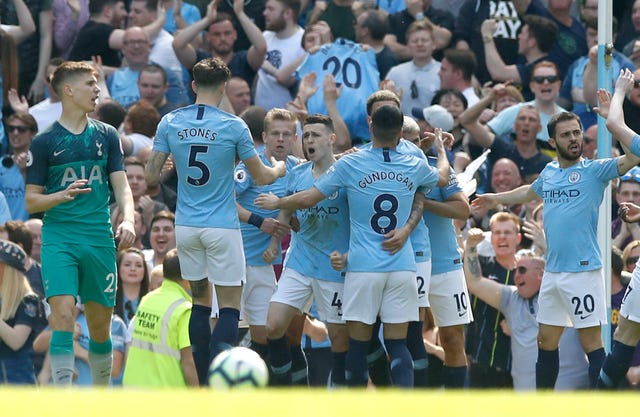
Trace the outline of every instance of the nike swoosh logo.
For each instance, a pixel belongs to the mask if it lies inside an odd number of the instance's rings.
[[[459,317],[462,317],[467,314],[466,310],[462,312],[459,312]]]
[[[60,155],[61,153],[65,152],[66,149],[65,149],[58,151],[54,151],[53,154],[54,157],[56,157]]]
[[[593,314],[587,314],[589,315],[581,316],[580,315],[580,319],[583,320],[591,316]]]

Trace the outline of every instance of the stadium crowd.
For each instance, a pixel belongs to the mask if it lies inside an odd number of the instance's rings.
[[[0,129],[0,383],[172,387],[207,385],[209,365],[216,354],[234,344],[248,345],[269,364],[270,385],[545,389],[568,390],[604,388],[639,389],[640,377],[640,299],[632,289],[640,285],[640,136],[640,47],[640,0],[614,1],[610,91],[597,89],[598,0],[171,0],[5,0],[0,5],[0,83],[3,120]],[[597,211],[608,183],[612,185],[611,271],[605,271],[596,237]],[[612,158],[598,159],[598,118],[604,119],[612,137]],[[600,326],[611,323],[612,352],[604,351]],[[611,315],[606,310],[604,276],[611,275]]]

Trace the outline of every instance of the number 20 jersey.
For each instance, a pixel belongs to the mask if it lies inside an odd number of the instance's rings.
[[[382,243],[385,239],[384,235],[392,230],[403,226],[408,219],[416,192],[420,187],[431,188],[436,186],[439,178],[437,170],[415,156],[398,153],[395,149],[383,148],[374,148],[347,155],[339,160],[323,175],[317,179],[314,185],[323,195],[329,196],[341,188],[346,189],[350,216],[350,238],[347,270],[354,272],[372,272],[415,271],[415,260],[411,244],[407,241],[398,254],[392,255],[382,249]]]
[[[307,105],[309,114],[319,113],[327,114],[322,87],[325,74],[333,74],[337,87],[342,86],[342,90],[337,102],[337,107],[353,138],[368,139],[370,135],[367,122],[366,103],[369,96],[378,90],[379,74],[374,51],[370,49],[364,52],[361,45],[341,38],[332,43],[324,45],[319,51],[308,56],[298,70],[297,75],[301,78],[313,71],[318,75],[314,85],[319,87],[317,92],[309,98]]]
[[[163,118],[158,127],[153,146],[154,151],[173,154],[178,177],[178,199],[176,211],[176,225],[195,227],[203,227],[235,229],[240,227],[235,204],[234,183],[234,172],[236,157],[245,160],[257,155],[247,126],[241,119],[212,106],[201,104],[195,104],[172,111]]]

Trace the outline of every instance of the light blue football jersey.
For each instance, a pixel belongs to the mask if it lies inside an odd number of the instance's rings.
[[[337,86],[342,86],[342,92],[337,101],[337,107],[353,138],[368,139],[370,135],[367,122],[366,103],[369,96],[378,90],[379,74],[373,49],[364,52],[361,45],[345,39],[339,38],[333,43],[324,45],[318,52],[308,55],[306,59],[298,69],[296,75],[300,79],[310,72],[314,72],[318,75],[314,85],[319,87],[317,92],[308,99],[307,106],[309,114],[319,113],[328,114],[324,101],[322,86],[325,74],[333,74]]]
[[[549,162],[532,185],[532,189],[543,199],[544,230],[547,242],[546,270],[552,272],[578,272],[594,270],[602,267],[601,255],[597,239],[597,227],[599,206],[602,201],[604,190],[610,180],[619,176],[616,159],[611,158],[594,160],[583,160],[568,168],[560,168],[558,162]]]
[[[244,161],[256,155],[250,132],[244,121],[215,107],[202,104],[195,104],[172,111],[163,117],[158,127],[154,141],[153,150],[173,154],[178,178],[178,198],[176,210],[176,225],[195,227],[205,227],[238,229],[239,223],[235,204],[233,179],[236,156]]]
[[[341,189],[312,207],[294,212],[300,223],[299,233],[292,232],[291,242],[284,263],[285,267],[290,268],[302,274],[321,280],[343,282],[344,278],[341,272],[332,269],[329,255],[334,251],[344,253],[348,252],[349,232],[349,213],[345,189]],[[287,194],[289,195],[312,188],[315,181],[312,170],[313,165],[310,161],[294,168],[288,175]]]
[[[461,252],[457,242],[457,234],[453,223],[453,219],[436,215],[425,209],[423,213],[423,218],[429,230],[429,238],[431,245],[432,275],[440,274],[462,268]],[[454,171],[451,168],[448,182],[446,186],[433,188],[429,192],[425,194],[426,198],[441,202],[445,201],[450,197],[455,194],[462,191]],[[428,161],[431,166],[437,166],[437,159],[429,156]]]
[[[267,217],[276,218],[278,214],[278,210],[269,210],[263,209],[255,205],[254,202],[258,195],[263,193],[267,194],[271,192],[277,196],[282,197],[286,195],[286,186],[290,172],[300,161],[294,156],[289,156],[286,161],[287,175],[279,178],[273,183],[268,185],[259,186],[255,184],[250,174],[243,163],[238,164],[235,171],[235,182],[236,200],[243,207],[251,212],[266,218]],[[242,234],[244,250],[245,252],[246,264],[252,266],[263,266],[268,265],[262,258],[262,253],[269,247],[271,236],[263,232],[253,225],[246,223],[241,223],[240,226]],[[265,154],[265,148],[263,147],[258,151],[258,155],[265,165],[270,166],[271,164]],[[271,264],[281,264],[282,260],[279,255]]]
[[[395,148],[375,148],[346,155],[338,161],[323,175],[316,180],[315,186],[323,195],[329,196],[343,187],[347,192],[350,217],[350,238],[347,270],[357,272],[382,272],[416,270],[412,246],[407,242],[399,252],[392,255],[382,249],[384,234],[406,223],[410,213],[415,193],[422,186],[428,189],[436,186],[439,176],[437,170],[418,158],[397,152]]]
[[[432,255],[431,250],[431,246],[429,238],[429,230],[424,221],[425,220],[421,220],[412,232],[410,236],[410,240],[413,248],[416,263],[426,262],[430,260]],[[427,162],[427,157],[420,148],[410,141],[401,138],[396,149],[399,153],[412,155]],[[369,142],[360,149],[371,149],[372,144]]]

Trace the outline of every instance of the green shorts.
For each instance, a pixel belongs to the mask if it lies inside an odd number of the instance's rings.
[[[102,247],[77,244],[42,244],[41,254],[43,283],[47,299],[53,296],[64,295],[80,296],[82,302],[92,301],[108,307],[114,307],[116,295],[116,251],[114,247]]]

